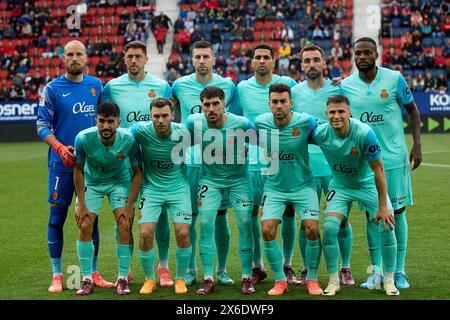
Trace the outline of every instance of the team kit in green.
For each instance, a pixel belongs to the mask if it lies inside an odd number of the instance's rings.
[[[167,82],[148,74],[138,83],[126,74],[109,82],[103,89],[101,103],[114,102],[120,109],[119,125],[112,146],[104,146],[97,126],[87,129],[77,134],[75,146],[78,163],[84,166],[85,200],[89,212],[98,215],[103,198],[107,196],[113,210],[125,207],[129,197],[134,167],[140,167],[143,175],[139,194],[134,201],[134,214],[139,225],[155,224],[159,260],[169,260],[169,215],[174,225],[188,225],[189,245],[176,247],[176,293],[187,293],[189,286],[197,282],[199,272],[196,264],[197,250],[202,264],[203,284],[196,294],[208,294],[213,291],[215,282],[231,285],[235,282],[225,272],[231,235],[226,214],[235,214],[238,233],[238,253],[242,265],[242,294],[251,294],[256,291],[251,277],[253,268],[265,269],[262,260],[263,251],[274,275],[275,285],[267,294],[280,295],[287,293],[286,275],[283,271],[284,258],[292,259],[297,234],[295,217],[286,217],[283,213],[290,204],[305,224],[298,233],[306,280],[314,282],[316,290],[309,290],[310,294],[335,295],[340,289],[338,273],[340,268],[349,268],[352,238],[348,215],[354,201],[366,212],[370,262],[377,270],[361,287],[372,289],[384,282],[387,295],[399,295],[398,289],[409,288],[396,277],[405,278],[405,264],[407,229],[404,206],[413,204],[409,171],[408,155],[402,123],[401,106],[413,104],[413,97],[402,75],[386,68],[376,67],[376,75],[372,82],[363,81],[357,71],[337,85],[325,78],[320,88],[311,88],[306,80],[300,83],[288,77],[273,74],[269,84],[261,84],[253,77],[236,85],[230,80],[214,73],[208,83],[200,83],[196,73],[176,79],[171,88]],[[151,293],[156,290],[155,249],[144,250],[140,247],[139,254],[146,281],[141,293]],[[119,279],[125,279],[129,273],[134,244],[122,245],[118,243]],[[77,245],[83,276],[91,274],[93,243],[77,241]],[[150,106],[170,110],[166,137],[158,134],[157,120],[152,117]],[[284,239],[282,250],[276,238],[268,241],[271,220],[291,230],[291,238]],[[322,251],[330,278],[327,289],[321,290],[317,282]],[[335,125],[336,119],[348,112],[352,118],[343,121],[347,131],[339,131]],[[291,104],[285,123],[280,125],[280,106]],[[257,142],[239,138],[243,132],[254,132]],[[324,231],[312,231],[321,217],[321,211],[324,218]],[[381,199],[392,217],[380,215]],[[379,219],[395,219],[395,224],[389,225]],[[174,121],[174,110],[179,111],[179,123]],[[321,206],[322,190],[325,195],[325,203]],[[276,170],[267,170],[276,162]],[[195,230],[199,218],[200,230]],[[161,268],[168,269],[167,262]],[[258,215],[253,215],[254,206]]]

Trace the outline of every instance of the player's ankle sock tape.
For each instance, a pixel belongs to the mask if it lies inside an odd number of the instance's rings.
[[[200,220],[200,229],[199,252],[203,268],[204,277],[213,277],[214,257],[216,252],[214,236],[215,228],[215,222],[217,211],[204,211],[199,214]]]
[[[228,256],[230,248],[230,230],[228,222],[228,215],[226,214],[216,216],[215,227],[215,241],[217,253],[217,269],[225,269]]]
[[[339,227],[341,223],[340,219],[334,216],[326,216],[324,219],[323,228],[324,232],[323,241],[323,248],[324,256],[326,261],[328,273],[334,273],[338,272],[339,247],[338,243],[338,239]]]
[[[192,253],[192,246],[190,246],[186,248],[182,248],[177,246],[175,251],[176,259],[176,279],[183,279],[186,273],[187,273],[189,261]]]
[[[127,245],[119,244],[117,245],[118,249],[118,260],[119,272],[119,276],[123,277],[127,277],[128,275],[131,263],[131,259],[132,257],[130,253],[131,253],[131,245]]]
[[[306,232],[302,229],[300,227],[299,236],[299,246],[301,254],[303,261],[305,269],[306,267],[306,247],[307,241]]]
[[[86,276],[90,276],[92,273],[92,261],[94,254],[94,248],[93,241],[84,242],[82,241],[77,240],[77,253],[79,258],[81,270],[83,277]]]
[[[262,268],[261,263],[260,263],[262,259],[261,244],[261,232],[260,228],[259,217],[257,216],[253,216],[252,219],[252,231],[254,243],[253,264],[256,267]]]
[[[253,249],[254,251],[253,242],[252,228],[251,217],[251,213],[247,210],[236,210],[236,219],[238,227],[238,232],[239,234],[238,239],[238,243],[239,255],[241,260],[242,268],[242,275],[251,275],[252,271]]]
[[[286,277],[283,270],[282,256],[282,252],[278,243],[277,239],[270,241],[263,241],[264,250],[268,262],[270,267],[273,271],[275,275],[275,281],[286,281]]]
[[[387,231],[383,230],[383,226],[380,220],[378,224],[378,229],[380,237],[381,247],[382,260],[384,265],[385,272],[394,272],[396,267],[397,249],[397,242],[394,229],[393,231],[387,225]]]
[[[167,209],[163,208],[156,227],[155,233],[155,237],[158,247],[158,255],[159,261],[164,260],[168,260],[169,256],[170,234],[170,230]]]
[[[155,255],[155,251],[152,247],[152,249],[148,251],[139,250],[138,255],[139,255],[144,274],[147,278],[151,279],[155,279],[154,268]]]
[[[287,216],[283,216],[282,219],[282,224],[281,228],[282,236],[283,252],[283,256],[292,257],[293,255],[295,245],[296,229],[296,220],[294,215],[293,217]]]
[[[48,245],[50,257],[54,259],[60,259],[62,255],[63,246],[64,242],[63,228],[67,215],[68,207],[56,206],[50,206],[50,213],[49,220],[47,238],[48,236]],[[53,270],[53,273],[61,273],[61,270]]]
[[[317,280],[317,274],[320,263],[321,249],[321,242],[320,238],[318,239],[313,241],[309,240],[307,240],[306,251],[306,264],[308,272],[307,275],[307,280]]]
[[[378,232],[378,226],[375,222],[375,220],[368,217],[366,217],[367,223],[366,227],[367,235],[368,246],[370,259],[372,266],[376,266],[380,271],[382,268],[382,262],[381,247],[380,236]]]
[[[395,220],[395,233],[397,241],[397,251],[396,272],[400,272],[405,273],[405,263],[408,235],[408,226],[406,216],[406,209],[402,213],[394,214]]]
[[[196,223],[198,215],[198,213],[192,215],[192,221],[190,227],[190,235],[192,250],[192,252],[189,263],[189,269],[192,270],[196,270],[197,268],[196,262],[197,236],[197,228]]]
[[[349,268],[350,266],[350,261],[352,249],[353,238],[353,234],[351,225],[350,224],[343,228],[340,228],[338,235],[339,246],[340,250],[341,262],[341,267],[344,268]]]

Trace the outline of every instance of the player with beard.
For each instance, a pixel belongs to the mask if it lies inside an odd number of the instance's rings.
[[[75,158],[73,146],[75,141],[75,136],[81,131],[95,125],[96,109],[102,89],[102,85],[99,79],[83,73],[87,61],[86,48],[81,42],[74,40],[67,43],[64,48],[63,60],[66,70],[65,74],[46,85],[40,98],[37,123],[37,131],[40,138],[49,145],[48,160],[49,175],[48,184],[48,201],[50,205],[50,214],[48,228],[48,245],[53,271],[53,280],[48,290],[50,292],[62,292],[64,288],[61,261],[64,240],[63,228],[72,199],[74,191],[74,184],[72,174],[75,163]],[[105,281],[97,271],[97,261],[99,245],[98,224],[98,218],[94,223],[92,237],[95,249],[92,268],[92,277],[94,285],[101,287],[114,287],[113,283]]]

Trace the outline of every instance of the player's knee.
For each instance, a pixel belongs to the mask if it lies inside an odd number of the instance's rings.
[[[143,241],[147,243],[153,240],[154,236],[154,231],[148,229],[144,229],[140,231],[140,236],[142,240]]]
[[[395,210],[394,209],[394,214],[401,214],[405,212],[406,208],[407,207],[402,207],[402,208]]]
[[[86,234],[92,234],[93,226],[93,220],[92,222],[89,218],[85,218],[87,219],[84,219],[80,226],[80,229],[81,233]]]
[[[305,230],[306,236],[308,240],[317,240],[319,237],[319,228],[317,223],[309,223],[305,226]]]
[[[127,223],[129,224],[126,223],[125,218],[121,217],[117,223],[118,232],[121,233],[126,232],[130,232],[131,230],[131,224]]]
[[[190,238],[190,234],[189,227],[185,227],[187,228],[181,228],[176,231],[176,236],[178,240],[179,241],[183,242],[187,242]]]
[[[340,221],[339,218],[332,216],[326,216],[324,220],[323,228],[324,236],[324,245],[330,244],[336,239],[339,232]]]
[[[271,241],[275,239],[276,237],[276,228],[273,228],[272,226],[265,224],[263,224],[262,227],[262,231],[263,239],[266,241]]]

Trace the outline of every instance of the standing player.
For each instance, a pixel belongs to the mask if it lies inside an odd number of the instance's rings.
[[[50,213],[48,229],[48,245],[53,271],[53,280],[48,290],[50,292],[63,292],[63,276],[61,262],[64,241],[63,228],[72,199],[74,188],[72,173],[75,165],[75,156],[73,152],[75,137],[80,131],[95,125],[95,114],[98,101],[103,88],[99,79],[82,73],[87,62],[86,48],[81,42],[75,40],[67,43],[64,48],[63,60],[65,65],[66,73],[53,81],[47,84],[40,99],[37,123],[37,131],[40,138],[50,146],[48,157],[49,178],[48,183],[48,201],[50,205]],[[113,283],[105,281],[97,271],[97,261],[99,245],[98,224],[98,219],[96,219],[92,235],[95,248],[93,263],[93,284],[100,287],[114,287]]]
[[[293,104],[290,86],[283,84],[275,84],[270,86],[269,93],[270,99],[269,103],[271,112],[260,115],[256,118],[255,125],[258,130],[261,141],[268,141],[267,136],[278,135],[278,143],[275,147],[268,142],[265,147],[268,159],[275,157],[279,159],[279,168],[273,175],[267,175],[264,187],[262,224],[264,243],[264,249],[270,266],[275,273],[275,285],[267,294],[272,295],[281,295],[288,291],[288,284],[282,268],[281,252],[276,237],[278,226],[287,203],[291,203],[298,211],[305,229],[307,239],[306,250],[308,275],[307,287],[310,295],[321,295],[322,291],[317,280],[317,274],[320,262],[321,248],[318,223],[320,215],[319,204],[313,177],[309,165],[308,142],[317,125],[316,120],[308,114],[292,112],[291,109]]]
[[[329,275],[329,284],[322,294],[331,296],[336,294],[340,289],[338,271],[338,262],[339,254],[338,235],[340,226],[343,220],[348,218],[352,203],[355,199],[367,210],[369,217],[367,223],[372,224],[377,231],[377,240],[383,244],[381,251],[386,271],[384,286],[387,295],[398,295],[399,293],[394,283],[394,275],[397,245],[394,229],[395,220],[391,212],[392,208],[387,193],[386,181],[383,164],[381,157],[381,149],[374,131],[367,125],[355,119],[350,119],[351,113],[349,106],[349,100],[344,96],[339,94],[328,98],[326,112],[329,123],[322,124],[315,130],[312,141],[320,146],[332,170],[333,175],[326,198],[326,205],[324,223],[324,234],[323,249]]]
[[[141,121],[150,121],[150,116],[149,105],[156,97],[171,98],[172,96],[171,89],[167,82],[145,72],[145,65],[148,60],[146,45],[140,41],[132,41],[125,46],[123,50],[125,64],[127,69],[127,73],[108,82],[101,97],[102,101],[111,100],[118,104],[121,110],[121,127],[126,128],[130,127],[135,123]],[[172,286],[173,284],[168,266],[168,262],[170,238],[170,231],[167,213],[166,209],[163,210],[156,228],[156,238],[158,246],[159,264],[158,273],[160,282],[162,286]]]
[[[92,238],[92,232],[95,219],[98,214],[105,196],[107,196],[113,212],[118,229],[118,257],[119,275],[116,286],[116,292],[120,295],[125,295],[130,293],[128,286],[127,276],[129,272],[132,256],[131,252],[132,238],[133,206],[139,191],[142,178],[140,163],[141,158],[138,143],[126,129],[119,128],[120,122],[120,108],[113,102],[104,102],[98,105],[96,120],[96,127],[91,127],[80,132],[75,139],[77,158],[73,176],[77,197],[76,219],[79,230],[77,249],[83,278],[81,289],[76,292],[77,295],[87,295],[93,292],[92,273],[92,264],[94,249]],[[129,159],[133,174],[131,179],[129,166],[125,159]]]
[[[342,91],[350,99],[353,117],[371,126],[378,138],[383,149],[383,160],[386,170],[386,177],[388,188],[388,193],[394,209],[395,225],[395,232],[398,244],[397,259],[397,264],[395,272],[395,282],[398,288],[403,289],[409,288],[409,284],[405,275],[405,263],[408,229],[406,218],[406,205],[413,205],[409,164],[411,162],[413,171],[419,166],[422,160],[420,132],[420,116],[412,94],[404,78],[399,72],[376,66],[376,60],[378,56],[376,42],[370,38],[361,38],[355,42],[354,49],[355,64],[359,70],[342,82]],[[367,229],[368,241],[372,265],[381,267],[380,243],[376,241],[376,229]],[[403,127],[401,105],[406,109],[412,130],[413,144],[408,160],[408,154]],[[377,282],[381,280],[377,274],[369,278],[364,286],[372,287],[373,281]]]
[[[143,155],[144,178],[139,205],[138,221],[140,228],[140,234],[139,255],[146,279],[146,281],[140,291],[141,294],[150,294],[156,290],[156,283],[154,273],[154,261],[155,251],[153,247],[153,242],[156,226],[158,222],[162,207],[166,206],[170,211],[174,225],[177,246],[176,251],[176,265],[175,290],[177,294],[187,293],[184,277],[187,271],[192,249],[189,233],[192,217],[189,186],[184,178],[180,164],[173,163],[172,153],[181,138],[190,137],[189,131],[180,124],[172,122],[174,115],[171,100],[159,98],[153,101],[150,106],[152,122],[137,123],[131,128],[131,132],[139,142]]]
[[[305,74],[306,80],[292,88],[292,97],[294,101],[293,111],[300,112],[305,112],[315,117],[320,125],[328,121],[325,114],[327,98],[341,92],[340,87],[333,85],[332,81],[323,77],[323,71],[326,67],[326,62],[323,55],[323,50],[319,47],[313,44],[303,48],[300,54],[302,62],[302,70]],[[315,181],[319,203],[320,203],[322,192],[326,195],[328,191],[328,187],[332,174],[329,166],[320,148],[316,145],[310,144],[308,150],[310,157],[310,165]],[[351,226],[346,219],[340,227],[338,236],[339,242],[341,261],[341,284],[348,285],[353,285],[354,281],[350,271],[350,261],[353,235]],[[309,264],[305,260],[306,236],[303,225],[300,231],[299,242],[303,259],[305,264]],[[308,279],[306,267],[302,272],[300,280],[303,285]]]
[[[252,78],[240,82],[237,87],[235,101],[227,110],[238,115],[243,115],[253,123],[257,116],[270,111],[269,104],[269,89],[272,84],[282,83],[292,87],[296,85],[296,81],[289,77],[273,74],[275,64],[273,48],[264,44],[260,44],[253,49],[252,56],[252,64],[255,74]],[[262,150],[255,146],[250,146],[249,155],[250,161],[249,168],[253,194],[254,207],[252,213],[252,228],[254,239],[254,248],[252,276],[252,281],[255,285],[266,278],[267,274],[263,262],[261,248],[261,232],[258,218],[262,195],[263,187],[263,178],[261,175],[261,169],[263,165],[261,160],[262,154]],[[299,284],[292,267],[292,257],[295,244],[296,228],[295,212],[292,205],[288,204],[282,220],[283,258],[283,268],[289,284]]]
[[[239,232],[238,246],[242,267],[242,286],[241,293],[246,294],[251,294],[255,292],[250,276],[252,267],[253,243],[251,224],[252,199],[248,176],[245,150],[245,141],[237,136],[236,130],[244,132],[255,127],[248,119],[229,113],[224,113],[225,106],[225,93],[221,88],[212,86],[204,89],[200,96],[203,114],[194,114],[189,116],[186,122],[188,129],[195,135],[200,134],[202,138],[203,160],[205,173],[200,179],[198,192],[201,230],[200,235],[199,248],[204,274],[204,282],[196,294],[205,295],[211,293],[214,289],[213,271],[215,248],[213,239],[217,212],[225,194],[228,194],[236,215],[237,224]],[[214,135],[214,142],[211,147],[209,140],[203,134]],[[212,156],[208,154],[208,148]]]
[[[181,117],[181,123],[185,124],[189,115],[201,112],[201,106],[200,95],[203,89],[209,86],[215,86],[221,88],[225,93],[225,103],[228,105],[233,99],[235,92],[235,86],[231,79],[222,77],[212,72],[215,61],[214,51],[210,42],[198,41],[193,44],[191,51],[192,64],[195,70],[193,74],[179,78],[173,83],[173,96],[177,100]],[[202,167],[200,158],[200,146],[198,145],[189,150],[186,159],[186,177],[190,186],[193,217],[190,231],[190,235],[192,242],[192,254],[186,279],[186,284],[190,285],[197,282],[196,249],[197,232],[196,229],[196,222],[198,214],[198,203],[197,194]],[[230,246],[230,230],[228,225],[227,210],[229,201],[225,200],[217,212],[215,231],[215,237],[217,252],[217,279],[220,284],[230,285],[234,284],[226,270],[226,264]]]

